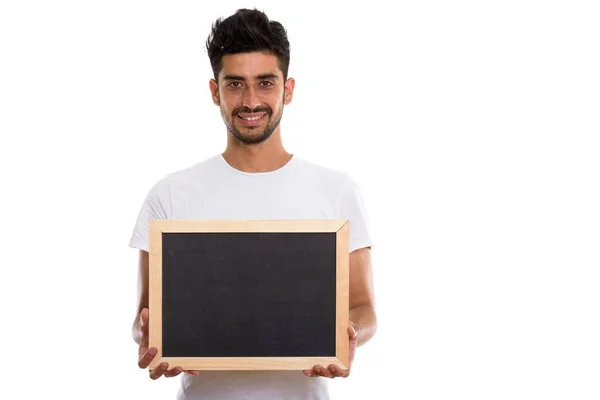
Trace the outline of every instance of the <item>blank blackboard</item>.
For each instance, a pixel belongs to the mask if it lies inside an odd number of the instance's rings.
[[[156,220],[150,222],[150,345],[160,349],[149,369],[154,369],[163,361],[189,369],[227,369],[231,370],[268,369],[307,369],[317,365],[334,364],[346,369],[348,364],[348,242],[349,220],[227,220],[210,221],[198,220]]]

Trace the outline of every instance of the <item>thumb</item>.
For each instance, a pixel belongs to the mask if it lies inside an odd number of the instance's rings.
[[[348,327],[348,332],[350,339],[355,339],[357,335],[357,325],[351,322],[349,328]]]
[[[146,333],[148,332],[148,310],[147,308],[143,308],[140,314],[140,324],[143,332]]]

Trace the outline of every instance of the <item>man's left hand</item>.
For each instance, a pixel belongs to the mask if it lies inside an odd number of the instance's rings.
[[[318,376],[330,378],[341,377],[345,378],[349,376],[351,366],[353,361],[356,348],[356,340],[358,332],[358,326],[351,321],[348,329],[349,339],[349,364],[347,370],[342,369],[335,365],[331,364],[326,368],[319,365],[315,365],[312,369],[304,370],[304,375],[311,377],[318,377]]]

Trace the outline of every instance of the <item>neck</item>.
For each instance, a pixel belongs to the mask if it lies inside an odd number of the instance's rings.
[[[282,167],[290,161],[292,155],[286,151],[282,143],[278,127],[276,130],[265,142],[251,145],[242,143],[235,139],[232,135],[228,134],[227,145],[225,151],[221,154],[224,158],[232,167],[244,172],[268,172],[276,170]]]

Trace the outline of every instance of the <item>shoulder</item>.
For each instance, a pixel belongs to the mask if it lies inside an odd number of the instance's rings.
[[[161,191],[167,191],[174,187],[179,187],[192,185],[203,180],[203,178],[210,177],[214,169],[216,156],[212,156],[196,163],[183,168],[168,172],[158,179],[154,185],[152,190]]]
[[[353,178],[349,172],[333,167],[327,167],[301,158],[298,162],[301,166],[298,170],[303,170],[310,175],[309,178],[319,186],[320,190],[335,198],[339,207],[344,210],[351,209],[364,208],[363,204],[364,200],[363,195],[357,181]]]
[[[354,185],[354,182],[348,173],[342,170],[316,163],[307,159],[300,157],[296,159],[299,173],[305,175],[305,176],[330,188],[342,189]]]

